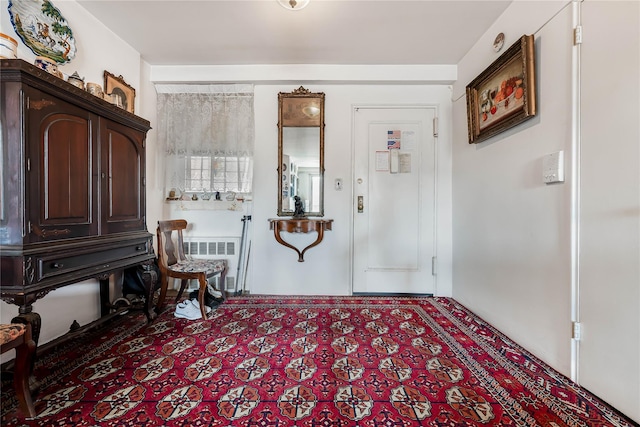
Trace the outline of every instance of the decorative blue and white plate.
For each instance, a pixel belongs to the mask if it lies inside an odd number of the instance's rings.
[[[46,57],[60,64],[67,63],[75,57],[76,47],[72,31],[67,22],[58,9],[48,0],[9,0],[8,10],[14,29],[25,45],[31,49],[36,55]]]

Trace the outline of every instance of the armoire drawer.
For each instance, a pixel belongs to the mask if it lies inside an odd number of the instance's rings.
[[[145,255],[149,252],[148,243],[144,241],[142,242],[132,243],[119,247],[114,247],[106,249],[102,248],[96,249],[95,251],[87,250],[77,253],[60,256],[45,256],[37,258],[37,281],[48,279],[59,275],[68,274],[88,269],[95,270],[97,274],[101,271],[107,271],[112,268],[111,263],[118,262],[120,263],[127,259]]]

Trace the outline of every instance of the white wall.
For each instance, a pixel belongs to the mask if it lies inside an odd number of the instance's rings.
[[[351,260],[350,255],[352,208],[352,133],[351,115],[353,105],[437,105],[441,125],[438,141],[438,261],[437,291],[439,295],[451,295],[451,154],[450,141],[451,93],[448,85],[404,84],[353,85],[325,83],[305,84],[305,88],[315,92],[325,92],[325,218],[334,219],[333,229],[326,233],[322,243],[308,251],[304,263],[299,263],[295,252],[277,243],[269,226],[268,219],[276,217],[277,199],[277,152],[278,92],[290,92],[300,87],[300,80],[285,84],[255,84],[256,140],[254,164],[254,186],[252,206],[245,206],[243,211],[235,214],[222,211],[167,209],[166,203],[162,211],[166,217],[182,217],[194,223],[193,234],[229,236],[240,235],[242,214],[252,214],[252,221],[250,229],[251,245],[249,280],[246,288],[255,294],[344,295],[351,294]],[[287,235],[286,239],[302,248],[315,240],[315,232],[308,235]],[[339,177],[345,182],[342,191],[335,191],[333,183]],[[148,204],[149,217],[154,214]],[[186,78],[188,72],[182,75],[182,83]],[[190,202],[183,202],[187,209]],[[157,173],[162,180],[163,174]]]
[[[454,159],[453,163],[454,245],[454,297],[564,374],[570,373],[570,270],[570,225],[569,221],[570,180],[562,184],[546,185],[542,182],[542,159],[544,155],[561,150],[569,155],[571,136],[570,120],[571,116],[570,102],[571,42],[570,35],[571,11],[568,7],[536,33],[535,41],[538,103],[538,115],[518,127],[479,144],[468,145],[465,96],[458,98],[454,105]],[[492,41],[500,31],[506,34],[505,49],[522,35],[535,33],[548,18],[562,8],[557,2],[515,2],[458,65],[461,78],[455,85],[455,93],[461,97],[466,85],[498,56],[492,49]],[[526,20],[516,18],[523,16],[531,17]]]
[[[350,252],[352,195],[351,108],[354,104],[373,104],[380,105],[407,104],[438,105],[440,124],[437,153],[437,235],[438,275],[436,285],[438,295],[451,295],[451,266],[452,262],[451,223],[451,98],[449,86],[457,77],[455,65],[368,66],[305,65],[278,65],[208,66],[153,66],[150,75],[154,83],[255,83],[256,145],[252,215],[251,250],[247,289],[255,294],[348,295],[351,291],[351,265]],[[305,254],[305,263],[298,263],[295,252],[277,243],[269,228],[268,219],[276,216],[277,184],[277,92],[292,92],[301,85],[312,91],[326,93],[325,166],[325,218],[334,219],[333,229],[326,233],[322,243]],[[314,240],[315,234],[287,235],[288,240],[302,247]],[[192,213],[194,220],[205,221],[211,217],[208,212]],[[342,191],[335,191],[332,184],[336,178],[343,178],[344,186]]]
[[[140,95],[138,98],[140,107],[138,115],[150,121],[152,129],[147,133],[146,146],[146,175],[147,179],[146,183],[146,212],[147,216],[146,221],[148,230],[154,235],[154,246],[156,245],[155,240],[155,234],[157,225],[157,221],[166,217],[164,200],[165,196],[164,191],[163,160],[161,151],[158,146],[157,141],[156,118],[157,114],[156,105],[157,98],[155,88],[150,80],[151,67],[145,62],[141,60],[141,72]]]
[[[296,83],[284,85],[258,85],[255,89],[256,129],[256,161],[254,173],[254,193],[252,263],[254,279],[251,284],[251,292],[259,294],[347,295],[351,293],[351,269],[350,246],[353,197],[352,156],[352,106],[357,105],[438,105],[442,126],[438,143],[438,183],[441,189],[439,203],[442,220],[438,227],[438,254],[440,258],[438,285],[438,293],[445,296],[451,294],[450,265],[451,260],[450,225],[450,143],[450,90],[446,85],[351,85],[317,84],[304,85],[311,92],[325,92],[325,218],[334,219],[332,230],[325,233],[323,242],[307,252],[303,263],[298,262],[295,252],[277,243],[268,225],[268,219],[276,217],[277,199],[277,92],[290,92],[297,88]],[[286,235],[289,241],[303,247],[315,240],[315,234],[307,235]],[[335,191],[333,183],[338,177],[344,181],[343,190]],[[390,193],[390,202],[394,199]]]
[[[575,379],[584,379],[585,387],[639,422],[640,337],[639,258],[638,105],[638,2],[584,2],[585,15],[582,72],[582,147],[580,191],[583,195],[580,235],[579,276],[572,268],[571,246],[572,124],[579,122],[572,118],[572,55],[575,51],[572,42],[573,5],[568,2],[522,2],[514,2],[458,65],[460,78],[454,87],[453,135],[454,297],[561,373],[570,376],[575,365],[571,337],[572,303],[578,303],[583,334],[577,353],[581,362]],[[464,87],[498,56],[490,48],[497,33],[505,32],[507,47],[523,34],[536,34],[538,117],[478,145],[467,145]],[[565,150],[566,183],[549,185],[542,184],[542,156],[560,150]],[[572,294],[572,280],[577,280],[579,296]],[[616,38],[614,28],[623,31]]]
[[[455,66],[447,65],[427,66],[245,65],[241,66],[153,66],[150,75],[154,83],[255,83],[256,139],[251,234],[251,250],[247,289],[256,294],[346,295],[351,293],[351,261],[350,257],[352,185],[351,107],[356,104],[383,105],[437,105],[440,122],[440,135],[437,142],[437,237],[438,275],[436,281],[437,295],[451,295],[452,234],[451,229],[451,97],[449,84],[457,77]],[[334,219],[333,229],[325,234],[323,242],[305,254],[305,263],[298,263],[296,253],[276,242],[267,220],[276,216],[277,186],[277,93],[296,90],[301,85],[314,92],[326,93],[325,164],[325,218]],[[316,238],[313,234],[289,235],[285,238],[301,248]],[[196,222],[211,221],[212,213],[205,211],[188,213]],[[333,183],[336,178],[344,179],[343,191],[335,191]],[[222,226],[219,230],[220,235],[230,235]],[[159,168],[158,178],[164,180],[162,172]],[[149,217],[156,214],[148,211]],[[165,215],[170,213],[164,208]]]
[[[75,58],[69,63],[58,67],[64,74],[69,75],[75,71],[88,82],[96,82],[103,85],[103,74],[106,70],[117,76],[122,75],[126,82],[138,90],[140,86],[140,54],[115,36],[74,1],[62,1],[55,4],[67,21],[73,32],[77,50]],[[44,298],[35,302],[33,310],[42,316],[42,328],[39,343],[46,343],[66,333],[75,319],[82,325],[97,319],[100,315],[98,282],[93,280],[68,286],[51,292]],[[18,58],[32,63],[35,56],[14,31],[7,8],[8,4],[7,0],[0,0],[0,31],[13,37],[18,41]],[[0,321],[7,324],[18,312],[18,307],[0,301]],[[2,356],[3,361],[14,357],[10,352]],[[141,102],[137,96],[135,109],[137,113]]]

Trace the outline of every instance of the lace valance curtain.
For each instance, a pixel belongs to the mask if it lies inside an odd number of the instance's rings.
[[[246,158],[252,159],[254,151],[254,98],[252,85],[157,85],[158,141],[165,155],[166,165],[166,188],[184,188],[187,170],[185,161],[192,156],[200,156]],[[251,181],[251,176],[245,176],[240,179]],[[251,168],[242,174],[251,174]]]

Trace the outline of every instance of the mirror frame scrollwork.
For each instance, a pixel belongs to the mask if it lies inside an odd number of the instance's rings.
[[[308,217],[324,217],[324,112],[325,93],[319,92],[313,93],[301,86],[290,93],[282,92],[278,93],[278,165],[277,169],[278,179],[277,216]],[[289,189],[283,187],[284,169],[290,165],[283,166],[284,144],[284,130],[289,127],[304,128],[319,128],[318,152],[319,156],[319,209],[311,211],[305,209],[304,214],[295,214],[295,209],[283,209],[284,191]]]

